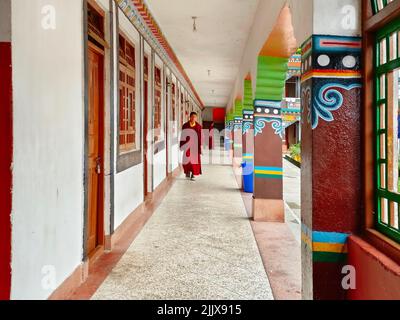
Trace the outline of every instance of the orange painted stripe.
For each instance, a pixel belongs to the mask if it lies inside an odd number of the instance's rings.
[[[301,79],[303,81],[307,80],[313,77],[331,77],[350,78],[360,78],[361,76],[361,72],[359,71],[342,71],[324,70],[322,71],[314,70],[304,74]]]

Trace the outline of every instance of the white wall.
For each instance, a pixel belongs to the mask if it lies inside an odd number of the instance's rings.
[[[115,178],[115,199],[114,225],[116,229],[143,201],[143,164],[141,164],[136,166],[117,174]]]
[[[54,289],[42,285],[42,281],[46,275],[55,275],[55,286],[60,285],[82,261],[83,234],[83,173],[84,151],[83,56],[82,0],[67,1],[61,0],[12,0],[12,17],[14,128],[13,199],[12,220],[12,299],[46,299]],[[53,5],[56,10],[56,30],[43,30],[41,23],[41,10],[43,5]]]
[[[361,0],[337,0],[328,2],[323,0],[314,0],[313,28],[314,34],[329,35],[354,36],[361,36],[361,16],[362,12],[361,7]]]
[[[163,150],[154,155],[154,169],[153,173],[154,183],[154,189],[157,188],[166,177],[166,149],[163,149]]]
[[[176,144],[172,146],[171,160],[172,166],[172,170],[175,170],[179,165],[179,157],[180,153],[179,148],[179,144]]]

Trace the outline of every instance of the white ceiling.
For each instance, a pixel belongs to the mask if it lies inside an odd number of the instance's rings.
[[[241,61],[242,57],[258,6],[259,0],[145,0],[148,7],[176,54],[205,105],[225,107],[228,102]],[[197,32],[193,32],[193,21],[192,16],[197,16]],[[207,74],[210,69],[210,76]]]

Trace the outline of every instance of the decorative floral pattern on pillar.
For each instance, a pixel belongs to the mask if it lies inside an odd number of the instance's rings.
[[[361,39],[357,37],[330,36],[314,35],[303,45],[302,68],[302,110],[313,130],[317,128],[321,121],[332,122],[336,111],[343,107],[345,99],[343,95],[347,92],[352,90],[361,88],[360,58],[361,50]]]
[[[319,89],[319,93],[314,98],[314,102],[311,107],[311,111],[312,129],[317,128],[318,124],[320,118],[325,121],[330,122],[334,120],[332,112],[337,110],[343,106],[344,99],[341,90],[349,91],[356,88],[361,88],[361,84],[353,84],[348,86],[339,84],[326,84]]]
[[[255,136],[262,133],[262,132],[266,125],[266,123],[271,123],[271,125],[274,130],[276,135],[279,135],[282,139],[284,130],[281,119],[277,119],[264,117],[260,117],[256,116],[255,119],[255,125],[254,123],[255,131]]]

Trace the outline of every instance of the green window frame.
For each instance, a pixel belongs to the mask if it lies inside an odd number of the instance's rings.
[[[389,131],[389,112],[388,89],[389,85],[388,80],[389,76],[392,72],[400,67],[400,19],[390,23],[376,33],[375,50],[375,97],[376,119],[375,129],[376,139],[376,203],[375,224],[377,230],[395,241],[400,243],[400,194],[389,190],[389,168],[388,151],[389,149],[388,138]],[[397,218],[397,226],[394,220]]]
[[[374,15],[383,9],[390,3],[399,0],[372,0],[372,6]]]

